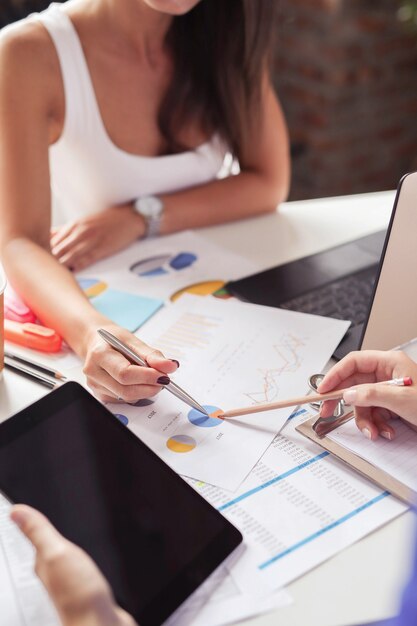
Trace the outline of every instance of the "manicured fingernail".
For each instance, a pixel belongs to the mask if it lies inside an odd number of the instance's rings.
[[[381,434],[381,436],[389,440],[393,439],[392,438],[392,434],[388,431],[383,431],[379,434]]]
[[[179,361],[175,359],[171,359],[172,362],[176,364],[177,367],[181,366],[180,365]]]
[[[357,392],[355,389],[348,389],[350,390],[346,390],[343,394],[343,397],[344,401],[348,404],[354,404],[356,400]]]
[[[363,428],[362,431],[363,434],[366,438],[371,439],[371,433],[369,429],[367,428]]]
[[[171,382],[169,377],[167,376],[162,376],[157,379],[157,383],[161,385],[167,385]]]

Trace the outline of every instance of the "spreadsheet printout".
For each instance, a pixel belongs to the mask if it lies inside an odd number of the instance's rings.
[[[296,411],[236,493],[232,494],[202,482],[190,481],[194,488],[229,519],[242,532],[247,549],[240,558],[229,570],[242,590],[268,585],[272,588],[282,587],[407,510],[407,506],[361,476],[295,430],[295,424],[308,418],[308,411],[301,409]]]
[[[392,476],[413,490],[417,492],[417,432],[400,419],[393,420],[392,425],[397,433],[392,441],[381,437],[374,441],[367,439],[358,429],[354,420],[352,419],[328,435],[330,439]]]

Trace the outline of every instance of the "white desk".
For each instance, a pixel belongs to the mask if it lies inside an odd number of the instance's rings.
[[[388,617],[395,612],[398,593],[407,574],[407,555],[412,522],[412,515],[408,513],[351,547],[289,586],[289,590],[295,599],[293,604],[274,613],[256,618],[246,623],[258,626],[346,626]],[[394,192],[377,193],[297,202],[284,204],[278,213],[255,219],[203,229],[201,234],[211,240],[254,261],[263,268],[292,260],[379,230],[387,225],[394,198]],[[6,370],[0,386],[0,421],[45,394],[45,389]]]

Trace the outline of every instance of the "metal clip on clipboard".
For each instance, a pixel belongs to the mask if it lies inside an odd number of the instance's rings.
[[[313,417],[296,426],[296,431],[300,433],[329,452],[335,457],[347,464],[347,465],[375,483],[381,488],[395,496],[410,505],[414,505],[417,500],[417,492],[401,481],[365,459],[351,450],[347,449],[342,445],[326,436],[338,427],[353,418],[354,414],[352,410],[345,411],[345,405],[339,411],[335,411],[335,415],[325,418],[319,418]],[[320,381],[320,375],[310,378],[310,387],[315,390]],[[319,406],[313,405],[317,411]]]
[[[312,425],[312,428],[317,436],[321,439],[334,430],[354,417],[354,410],[346,410],[346,406],[343,400],[340,400],[337,404],[333,415],[326,418],[318,417]],[[324,376],[323,374],[313,374],[308,381],[310,389],[316,392],[319,385]],[[316,410],[320,410],[320,402],[314,402],[309,405]]]

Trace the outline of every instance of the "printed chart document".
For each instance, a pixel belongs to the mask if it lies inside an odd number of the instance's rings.
[[[361,434],[353,419],[329,434],[328,438],[334,441],[363,459],[397,479],[415,491],[417,491],[417,432],[400,419],[395,420],[392,424],[396,432],[395,438],[390,441],[380,437],[375,441],[371,441]]]
[[[202,295],[209,295],[217,292],[218,297],[224,297],[221,290],[227,280],[236,279],[256,271],[258,267],[253,263],[212,243],[191,231],[185,231],[180,233],[156,239],[140,241],[108,259],[99,262],[77,274],[77,279],[94,306],[101,310],[112,319],[126,327],[136,324],[136,328],[161,306],[161,301],[171,302],[184,291],[189,291]],[[33,359],[57,369],[66,371],[81,366],[81,360],[68,348],[64,346],[61,352],[53,355],[23,348],[9,343],[8,348],[14,352]],[[143,303],[138,302],[137,298],[145,298]],[[131,302],[125,302],[130,295]],[[141,310],[138,315],[138,305]]]
[[[5,626],[59,626],[60,622],[53,606],[42,584],[34,573],[34,550],[28,541],[9,518],[10,504],[0,493],[0,623]]]
[[[266,587],[278,588],[287,584],[405,511],[408,507],[335,459],[330,454],[295,431],[297,421],[307,419],[308,413],[301,408],[276,438],[246,480],[232,497],[228,492],[197,481],[189,481],[207,500],[227,517],[243,534],[247,549],[229,571],[241,590]]]
[[[209,418],[188,406],[163,390],[153,403],[145,402],[147,406],[109,405],[110,410],[161,457],[179,473],[232,491],[236,490],[257,462],[291,413],[292,408],[270,411],[231,420],[222,420],[217,415],[226,408],[259,404],[302,394],[306,391],[308,376],[322,370],[347,328],[347,322],[243,303],[235,300],[223,301],[218,299],[184,295],[180,300],[156,314],[140,331],[141,339],[179,361],[181,366],[172,378],[207,409]]]
[[[229,280],[238,278],[254,272],[258,269],[255,264],[210,242],[192,231],[186,231],[180,233],[158,238],[157,243],[152,239],[139,241],[112,257],[98,262],[76,276],[85,280],[95,280],[99,283],[150,297],[159,298],[167,301],[174,300],[184,291],[204,295],[208,295],[221,290],[224,284]]]

